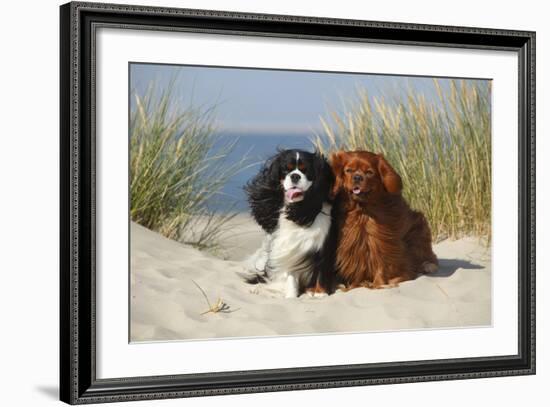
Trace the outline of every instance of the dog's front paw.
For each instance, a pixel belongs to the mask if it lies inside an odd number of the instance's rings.
[[[315,285],[315,286],[307,288],[305,292],[308,297],[313,298],[321,298],[327,296],[328,296],[328,294],[323,286],[318,282]]]
[[[305,291],[305,295],[309,298],[323,298],[328,296],[328,293],[327,293],[323,291],[316,291],[312,289],[310,289]]]
[[[292,275],[288,275],[286,281],[285,288],[284,293],[285,291],[285,298],[297,298],[299,294],[298,289],[298,282],[294,276]]]

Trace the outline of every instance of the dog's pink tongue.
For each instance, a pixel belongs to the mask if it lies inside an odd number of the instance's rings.
[[[292,200],[297,197],[301,195],[302,195],[302,190],[298,188],[290,188],[292,189],[288,189],[285,193],[286,197],[288,200]]]
[[[361,193],[361,189],[358,187],[354,187],[352,192],[357,195]]]

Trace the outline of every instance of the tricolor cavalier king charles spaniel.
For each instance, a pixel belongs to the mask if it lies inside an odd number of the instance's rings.
[[[271,287],[284,292],[285,297],[294,298],[307,291],[312,295],[330,293],[333,287],[334,267],[336,248],[336,231],[332,216],[332,206],[329,199],[334,180],[333,173],[326,159],[320,153],[312,153],[300,150],[282,150],[267,162],[245,188],[253,217],[267,234],[262,246],[249,260],[249,272],[245,277],[249,283],[268,283]]]
[[[402,188],[402,179],[382,155],[364,151],[345,152],[339,151],[331,155],[331,164],[336,178],[332,194],[335,198],[338,238],[336,266],[338,275],[348,289],[362,286],[372,288],[392,287],[403,281],[414,279],[420,273],[431,273],[437,270],[438,261],[432,249],[430,228],[423,214],[411,209],[401,194]]]

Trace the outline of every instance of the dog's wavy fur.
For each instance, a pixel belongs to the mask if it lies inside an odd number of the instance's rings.
[[[250,283],[271,283],[272,287],[281,285],[286,297],[294,297],[306,291],[322,293],[329,293],[333,291],[335,273],[334,269],[336,237],[332,205],[329,198],[333,185],[333,173],[326,159],[319,153],[312,153],[301,150],[280,150],[277,154],[270,158],[245,188],[252,216],[267,234],[262,246],[248,261],[249,269],[245,279]],[[298,172],[304,181],[309,183],[301,201],[293,203],[286,202],[283,182],[291,172]],[[299,166],[304,172],[299,171]]]
[[[346,152],[340,151],[331,155],[331,164],[335,177],[335,182],[332,194],[335,198],[338,227],[336,262],[337,272],[347,289],[363,286],[374,288],[392,287],[404,281],[416,278],[418,274],[436,271],[438,262],[432,248],[430,228],[423,214],[410,208],[402,196],[402,179],[383,156],[365,151]]]

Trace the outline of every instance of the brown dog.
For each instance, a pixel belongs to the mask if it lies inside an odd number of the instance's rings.
[[[428,273],[437,271],[438,262],[431,245],[431,235],[429,226],[423,214],[411,209],[401,195],[402,187],[401,178],[383,156],[364,151],[346,152],[340,151],[332,154],[331,163],[336,179],[333,192],[338,210],[339,234],[337,250],[337,271],[347,288],[365,286],[371,288],[395,287],[400,282],[416,278],[419,273]]]

